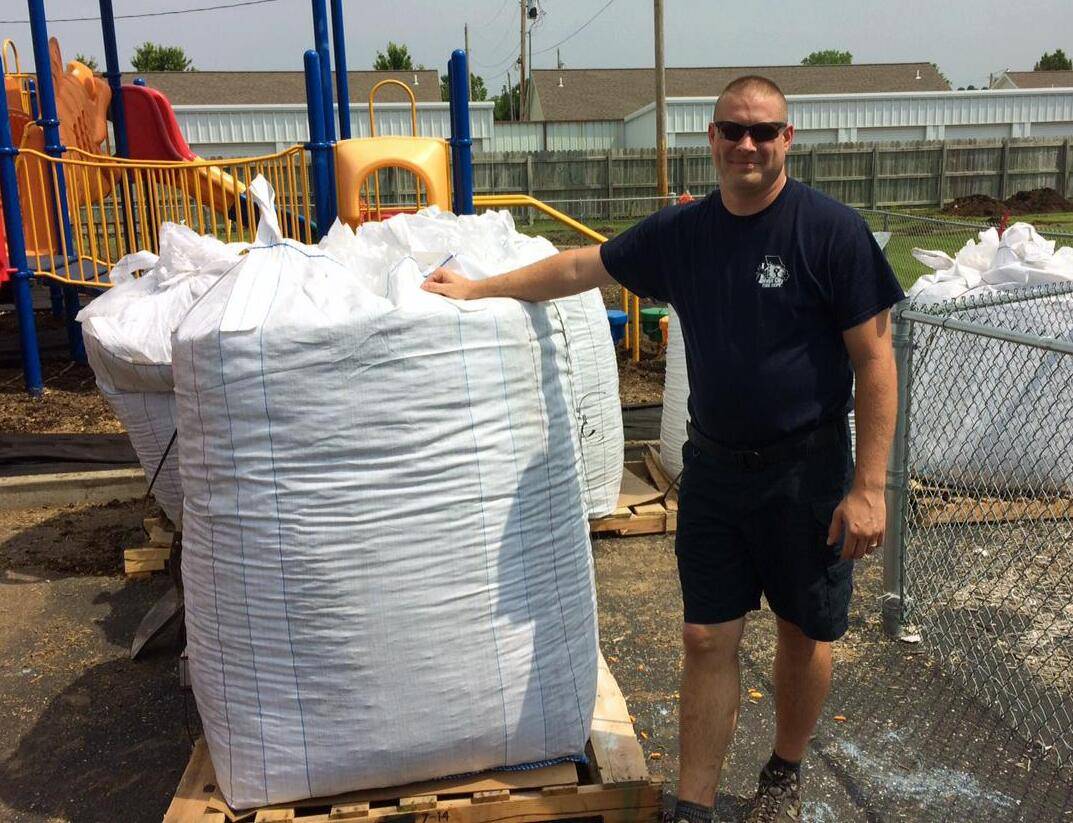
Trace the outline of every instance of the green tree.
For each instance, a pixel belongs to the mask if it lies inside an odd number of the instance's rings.
[[[948,88],[952,87],[948,77],[940,70],[937,64],[933,62],[934,63],[929,63],[942,80],[946,84]]]
[[[1052,53],[1044,53],[1038,62],[1034,66],[1034,71],[1066,71],[1073,70],[1073,62],[1066,55],[1063,50],[1059,48]]]
[[[182,47],[178,46],[167,46],[146,41],[137,48],[131,60],[133,68],[139,72],[162,71],[195,71],[191,59],[187,58]]]
[[[520,108],[520,85],[515,83],[509,92],[505,83],[501,88],[500,94],[495,98],[494,115],[494,119],[498,121],[517,119]]]
[[[471,73],[471,101],[483,101],[487,100],[487,89],[484,81],[482,77]],[[450,97],[449,78],[448,74],[441,74],[440,79],[441,101],[449,101]]]
[[[814,51],[801,60],[801,64],[809,66],[840,65],[847,65],[852,64],[853,58],[851,52],[832,49],[825,49],[827,50]]]
[[[383,71],[413,71],[424,67],[415,65],[406,45],[389,42],[387,48],[386,53],[378,51],[373,67],[374,70]]]
[[[99,71],[99,66],[94,57],[79,53],[75,55],[75,60],[83,64],[95,72]]]

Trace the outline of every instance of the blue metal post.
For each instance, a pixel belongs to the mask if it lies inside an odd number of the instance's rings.
[[[117,156],[129,157],[129,150],[124,107],[121,90],[121,72],[118,55],[112,0],[99,0],[99,4],[106,65],[105,77],[111,90],[111,116],[115,138]]]
[[[332,33],[334,50],[336,89],[340,139],[351,139],[350,107],[345,39],[345,26],[342,0],[331,0]]]
[[[15,165],[16,149],[13,142],[7,105],[1,105],[0,110],[0,196],[3,202],[3,214],[6,231],[10,264],[13,268],[12,283],[17,314],[25,383],[28,392],[33,396],[40,396],[43,392],[43,383],[31,294],[32,275],[29,270],[26,254],[18,186]]]
[[[46,18],[43,0],[29,0],[28,5],[30,16],[32,41],[42,117],[38,122],[44,130],[46,153],[55,158],[61,158],[65,149],[61,142],[52,78]],[[53,198],[58,224],[62,231],[68,252],[66,263],[69,268],[74,249],[64,171],[61,165],[53,164],[58,196]],[[86,359],[80,325],[73,319],[78,310],[78,295],[74,287],[63,287],[65,309],[68,319],[67,328],[70,351],[73,361],[84,363]],[[57,268],[55,256],[52,265],[54,272]]]
[[[315,50],[307,50],[304,55],[304,61],[307,101],[307,111],[310,139],[306,146],[312,153],[313,194],[319,235],[334,222],[334,216],[331,212],[331,201],[328,195],[330,185],[328,161],[332,148],[325,138],[323,102],[319,56]]]
[[[325,0],[312,0],[315,46],[320,61],[322,104],[325,140],[330,144],[334,144],[336,140],[331,73],[331,57],[329,47],[329,19]],[[335,186],[334,151],[329,151],[327,161],[330,189],[327,193],[329,200],[332,220],[325,224],[319,224],[322,231],[326,231],[332,222],[337,211],[337,199]]]
[[[29,96],[31,111],[31,115],[35,121],[40,118],[40,113],[37,94],[36,84],[34,80],[28,78],[27,87]]]
[[[472,149],[469,110],[468,85],[469,74],[465,51],[457,48],[452,54],[448,68],[450,93],[452,164],[452,170],[454,187],[453,198],[454,210],[456,214],[474,214],[473,197]]]

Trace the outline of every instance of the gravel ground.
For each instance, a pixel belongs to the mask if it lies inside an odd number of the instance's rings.
[[[120,550],[137,531],[144,513],[140,502],[0,513],[0,819],[7,821],[159,821],[189,755],[188,728],[197,733],[191,705],[177,690],[174,638],[165,638],[140,662],[126,659],[130,638],[143,613],[168,584],[163,577],[131,583],[118,575]],[[806,820],[819,821],[1073,820],[1073,772],[1058,770],[971,698],[916,646],[884,639],[876,606],[880,569],[874,560],[861,566],[848,636],[838,647],[834,689],[805,763]],[[653,774],[664,777],[669,794],[676,788],[680,604],[671,538],[663,536],[597,540],[594,545],[603,650],[625,693]],[[737,820],[755,784],[755,773],[769,752],[773,722],[770,675],[774,622],[766,610],[750,617],[743,649],[741,719],[719,799],[721,820]],[[762,693],[754,703],[743,690]]]

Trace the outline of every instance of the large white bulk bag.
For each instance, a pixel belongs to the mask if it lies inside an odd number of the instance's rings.
[[[1073,357],[1051,353],[1025,345],[918,325],[914,334],[909,433],[911,471],[934,484],[975,488],[982,493],[1069,494],[1073,489],[1073,457],[1068,447],[1073,438]],[[950,317],[996,329],[1032,335],[1041,334],[1069,342],[1073,335],[1073,293],[1033,297],[1020,301],[987,305],[951,304]]]
[[[1073,459],[1067,446],[1073,439],[1073,410],[1067,388],[1073,381],[1073,362],[1068,356],[1052,354],[1024,345],[918,324],[914,336],[910,415],[910,463],[913,473],[935,484],[974,487],[988,493],[1065,494],[1073,490]],[[940,251],[913,249],[913,256],[936,270],[918,279],[909,292],[915,306],[932,306],[929,311],[1003,331],[1072,340],[1073,334],[1073,247],[1060,247],[1041,237],[1029,223],[1014,223],[1000,237],[994,227],[981,232],[952,257]]]
[[[155,392],[111,391],[100,384],[98,388],[124,426],[145,473],[147,481],[152,483],[152,494],[161,508],[176,527],[181,529],[182,521],[183,495],[178,466],[177,448],[172,441],[177,429],[175,396],[173,392]],[[166,451],[168,456],[161,462]]]
[[[271,214],[265,182],[258,179],[249,192],[263,206],[257,246],[189,311],[173,337],[181,471],[185,496],[183,573],[191,679],[221,792],[237,808],[581,755],[595,704],[597,645],[594,584],[562,333],[545,306],[509,300],[450,301],[419,289],[425,270],[409,257],[377,276],[340,264],[321,250],[281,239]]]
[[[525,236],[518,231],[508,210],[460,216],[430,208],[415,215],[401,214],[383,222],[363,224],[356,233],[338,222],[319,245],[349,266],[357,269],[384,268],[383,261],[408,255],[428,270],[447,261],[472,278],[481,279],[524,266],[556,254],[556,249],[546,238]],[[584,470],[583,495],[589,517],[602,517],[616,509],[622,478],[624,441],[616,355],[600,290],[595,290],[551,302],[553,318],[561,327],[566,343],[571,394],[570,403],[580,444]]]
[[[689,389],[684,343],[680,321],[673,308],[668,307],[668,342],[666,354],[665,379],[660,436],[660,459],[664,468],[672,478],[677,477],[683,469],[682,449],[687,438],[688,403]]]
[[[181,525],[182,493],[174,448],[164,456],[175,429],[173,387],[171,368],[171,332],[183,315],[228,266],[234,265],[247,244],[225,244],[212,237],[200,236],[187,227],[167,222],[160,227],[159,244],[160,256],[144,251],[124,256],[108,274],[113,287],[90,302],[76,317],[81,323],[87,356],[100,390],[127,431],[149,482],[156,476],[152,491],[157,501],[174,524]],[[133,272],[144,269],[143,277],[135,278]]]

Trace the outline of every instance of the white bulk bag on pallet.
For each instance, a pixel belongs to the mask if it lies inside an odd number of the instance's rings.
[[[910,418],[910,456],[912,472],[931,483],[981,489],[986,493],[1068,494],[1073,488],[1073,464],[1068,447],[1073,437],[1073,413],[1067,388],[1073,380],[1073,361],[1069,356],[1046,354],[1034,347],[918,324],[914,332]],[[915,306],[932,306],[928,311],[999,330],[1069,341],[1073,336],[1073,249],[1042,238],[1029,223],[1014,223],[1000,237],[994,227],[980,232],[977,241],[969,240],[953,258],[941,251],[913,249],[913,256],[936,271],[919,279],[908,292]]]
[[[673,308],[668,307],[668,342],[666,354],[665,379],[660,437],[660,459],[664,468],[672,478],[677,477],[683,469],[682,449],[687,438],[688,403],[689,389],[684,343],[680,321]]]
[[[431,208],[414,215],[400,214],[382,223],[363,224],[355,233],[342,224],[336,224],[320,246],[350,267],[363,270],[378,265],[383,276],[382,259],[408,255],[428,269],[447,261],[471,278],[481,279],[518,268],[556,254],[556,249],[546,238],[525,236],[517,231],[509,211],[487,212],[477,215],[458,216]],[[569,404],[573,414],[583,462],[583,495],[589,517],[601,517],[616,510],[622,477],[624,441],[616,357],[603,300],[598,288],[582,294],[553,301],[549,304],[565,338],[571,394]]]
[[[194,690],[221,791],[235,808],[577,755],[584,749],[595,703],[597,643],[592,567],[561,330],[545,307],[505,299],[459,303],[419,290],[424,272],[410,257],[379,278],[339,264],[319,249],[282,240],[271,217],[262,217],[257,247],[191,309],[173,336],[181,470],[185,495],[183,571],[190,666]],[[261,179],[249,191],[261,203],[272,195]]]
[[[175,408],[171,367],[171,332],[188,309],[228,266],[235,265],[245,244],[225,244],[209,236],[201,236],[184,226],[165,222],[160,229],[160,256],[144,251],[124,256],[109,273],[113,287],[89,303],[79,314],[88,359],[100,390],[127,431],[148,481],[157,475],[152,494],[175,525],[181,525],[182,494],[174,446],[161,465],[162,458],[175,430]],[[139,279],[132,275],[138,269],[146,272]]]

